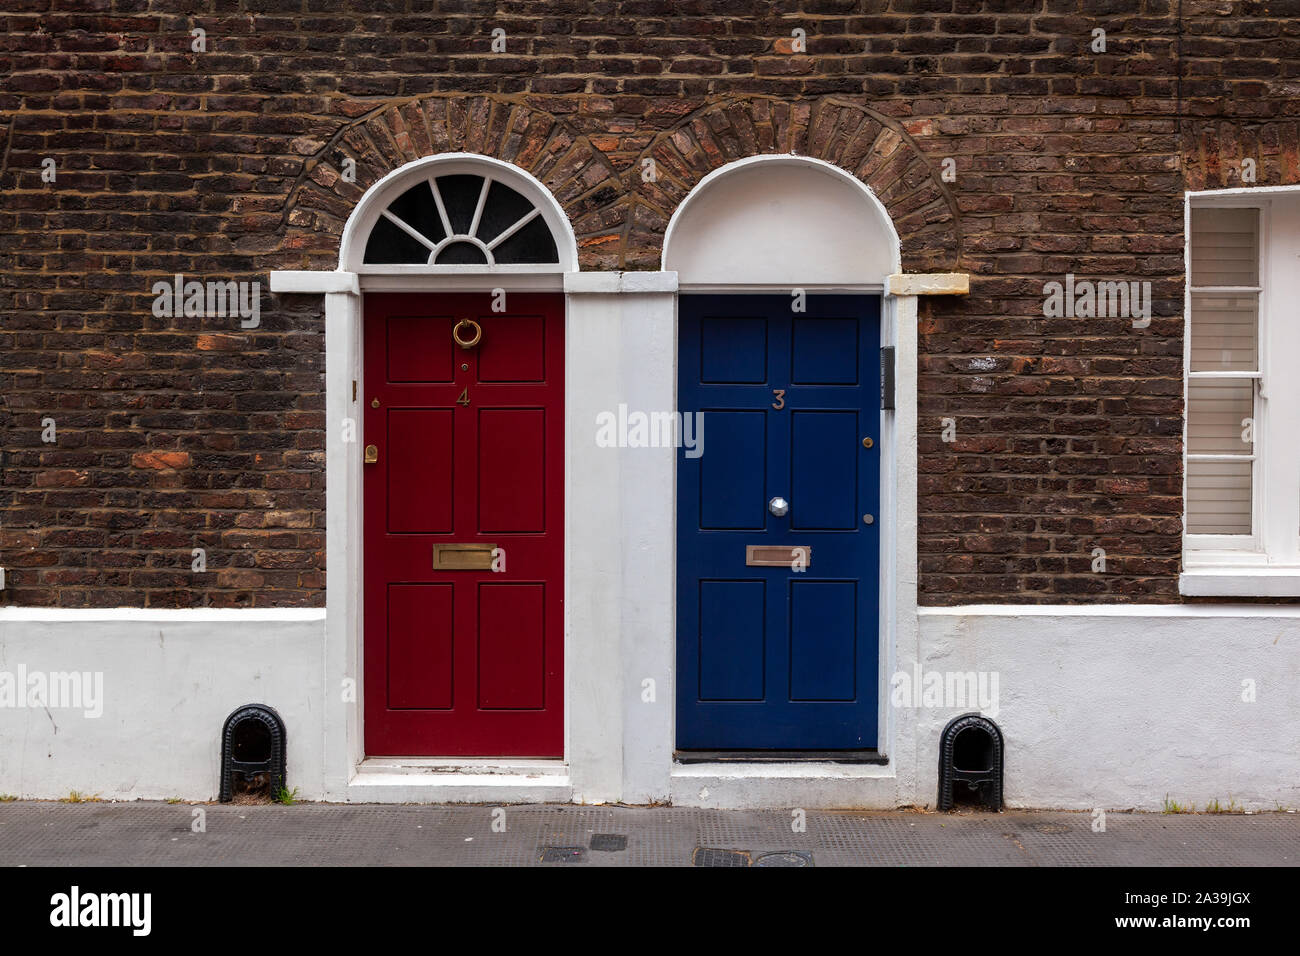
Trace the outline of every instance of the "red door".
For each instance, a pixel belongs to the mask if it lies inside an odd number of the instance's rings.
[[[492,296],[485,294],[370,294],[365,297],[363,410],[365,451],[364,480],[365,747],[367,755],[559,757],[563,752],[563,297],[558,294],[508,294],[505,312],[492,312]],[[470,349],[452,340],[473,341],[476,324],[482,335]]]

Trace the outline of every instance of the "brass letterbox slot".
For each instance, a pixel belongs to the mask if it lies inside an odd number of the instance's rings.
[[[811,546],[801,545],[792,546],[748,545],[746,549],[746,565],[761,567],[794,567],[797,561],[804,568],[811,565]]]
[[[433,544],[433,570],[491,570],[493,554],[496,546],[492,544],[478,543]]]

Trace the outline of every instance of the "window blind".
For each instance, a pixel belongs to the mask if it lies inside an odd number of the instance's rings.
[[[1259,212],[1258,208],[1207,207],[1191,210],[1191,264],[1190,365],[1188,373],[1187,430],[1186,530],[1191,534],[1248,535],[1253,532],[1253,489],[1257,438],[1254,434],[1255,404],[1259,365]]]

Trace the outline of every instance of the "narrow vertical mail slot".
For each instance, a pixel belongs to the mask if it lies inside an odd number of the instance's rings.
[[[433,545],[433,570],[491,570],[493,554],[496,545],[487,543],[449,543]]]
[[[806,545],[784,546],[758,545],[747,545],[746,550],[746,565],[761,567],[793,567],[797,560],[805,568],[811,565],[811,547]]]
[[[881,410],[891,410],[895,408],[895,347],[882,347],[880,351],[881,375]]]

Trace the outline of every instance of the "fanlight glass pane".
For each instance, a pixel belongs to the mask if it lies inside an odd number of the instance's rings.
[[[1252,462],[1197,461],[1188,461],[1186,509],[1187,507],[1187,532],[1194,534],[1250,534],[1252,529],[1251,486]]]
[[[368,238],[364,258],[365,264],[422,264],[427,263],[430,253],[428,248],[386,218],[382,217],[376,223]]]
[[[419,232],[434,243],[444,238],[446,234],[436,207],[431,187],[427,181],[422,181],[409,189],[395,200],[388,208],[389,212]]]
[[[521,194],[500,182],[494,180],[490,187],[476,238],[488,243],[530,213],[534,208],[531,202]]]
[[[483,176],[458,174],[437,177],[437,185],[454,235],[468,235],[483,184]]]
[[[447,242],[436,256],[436,265],[559,264],[558,248],[548,226],[529,199],[504,183],[477,174],[449,174],[419,181],[396,198],[377,221],[368,238],[364,258],[366,264],[424,265],[430,262],[431,248],[441,242]],[[437,203],[441,199],[446,225],[450,225],[450,237]],[[465,240],[475,238],[490,248]],[[422,244],[417,235],[429,241]]]
[[[535,264],[558,263],[558,252],[553,236],[542,218],[538,216],[498,245],[493,252],[498,263],[516,263]]]
[[[478,264],[487,265],[488,261],[482,249],[471,242],[459,241],[450,243],[441,250],[437,256],[436,263],[440,265],[451,264]]]
[[[1191,304],[1191,371],[1256,371],[1258,364],[1258,294],[1225,295],[1212,293],[1193,292]]]
[[[1251,379],[1193,379],[1189,384],[1188,433],[1188,454],[1248,455],[1253,453],[1253,428],[1250,424],[1254,411],[1254,385]]]

